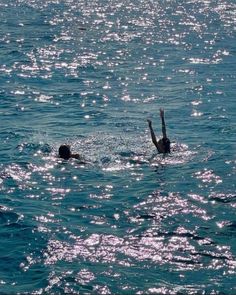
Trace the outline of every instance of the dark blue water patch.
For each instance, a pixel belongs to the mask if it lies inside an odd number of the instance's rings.
[[[17,148],[19,152],[20,155],[26,155],[30,157],[36,152],[40,152],[44,154],[45,155],[49,155],[52,151],[52,149],[49,144],[45,143],[36,143],[24,142],[17,146]]]
[[[29,60],[25,55],[24,51],[20,48],[18,50],[18,44],[14,44],[8,45],[8,48],[5,47],[4,49],[5,49],[4,51],[2,50],[4,53],[5,54],[2,54],[1,58],[7,66],[13,65],[13,63],[17,60],[18,63],[22,63],[26,64],[29,63]]]
[[[0,213],[0,222],[2,225],[6,225],[9,226],[11,224],[17,224],[18,219],[19,221],[20,215],[14,212],[10,211],[1,210]]]
[[[226,221],[224,221],[220,228],[214,233],[215,235],[215,239],[219,241],[220,244],[221,242],[222,241],[227,240],[228,242],[233,251],[235,249],[235,245],[232,240],[235,234],[236,224],[235,226],[235,221],[229,220]]]
[[[230,231],[235,231],[236,229],[236,221],[231,221],[233,222],[229,222],[226,226]]]
[[[46,287],[48,283],[47,276],[49,275],[49,271],[45,268],[45,266],[38,264],[31,266],[31,270],[24,270],[17,268],[13,266],[16,270],[15,271],[10,278],[10,279],[5,276],[3,272],[1,272],[2,276],[1,276],[4,282],[5,283],[1,285],[1,290],[3,294],[18,293],[18,292],[26,294],[32,294],[33,291],[42,289]],[[22,281],[19,285],[18,282],[17,284],[18,280]]]
[[[11,265],[13,274],[17,274],[21,271],[23,267],[28,266],[35,262],[33,260],[28,258],[33,254],[31,253],[35,253],[39,250],[38,245],[39,242],[42,246],[44,242],[42,238],[38,235],[33,234],[33,227],[28,224],[22,224],[17,226],[13,225],[1,229],[1,235],[2,239],[1,244],[1,251],[5,252],[4,249],[6,249],[9,239],[13,245],[10,247],[8,247],[8,251],[6,256],[2,256],[1,266],[7,268],[7,273],[5,274],[6,278],[9,271],[7,260]]]

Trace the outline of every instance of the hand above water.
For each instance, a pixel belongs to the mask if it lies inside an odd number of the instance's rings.
[[[164,109],[160,108],[160,117],[163,118],[164,118]]]
[[[152,121],[149,119],[147,119],[147,121],[150,127],[152,125]]]

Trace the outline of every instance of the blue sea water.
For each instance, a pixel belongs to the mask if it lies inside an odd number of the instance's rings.
[[[0,184],[0,293],[13,294],[224,294],[236,294],[236,202],[235,180],[236,160],[235,156],[236,112],[235,96],[236,88],[236,2],[231,0],[145,1],[127,0],[123,1],[47,0],[0,0],[0,115],[1,119]],[[152,119],[157,136],[161,135],[159,107],[165,108],[167,132],[171,142],[172,153],[168,156],[158,155],[149,135],[147,119]],[[79,152],[87,164],[82,166],[77,160],[61,161],[56,154],[61,143],[70,143],[74,152]]]

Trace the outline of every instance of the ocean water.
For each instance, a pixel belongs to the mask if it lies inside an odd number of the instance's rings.
[[[236,159],[235,154],[236,114],[236,2],[228,0],[149,1],[121,0],[101,1],[69,0],[0,0],[0,95],[1,139],[0,159],[0,293],[13,294],[236,294],[236,200],[235,181]],[[173,152],[167,156],[159,155],[151,141],[146,119],[151,119],[158,138],[161,132],[159,107],[164,107],[168,134]],[[87,164],[81,165],[77,160],[61,161],[56,154],[61,143],[70,143],[74,152],[79,152]]]

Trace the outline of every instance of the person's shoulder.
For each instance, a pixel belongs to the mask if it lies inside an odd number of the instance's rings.
[[[78,159],[80,160],[81,158],[80,154],[73,154],[72,153],[71,158]]]
[[[71,157],[72,158],[80,161],[77,163],[84,165],[82,164],[87,164],[84,160],[83,161],[80,155],[80,154],[72,154]]]

